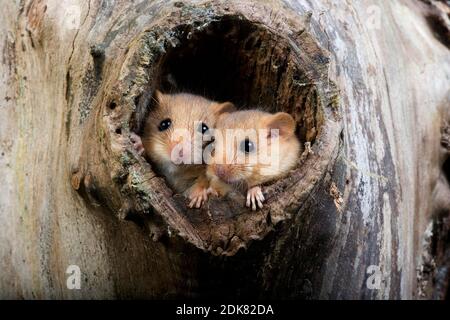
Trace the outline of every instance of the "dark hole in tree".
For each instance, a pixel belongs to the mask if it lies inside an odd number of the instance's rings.
[[[450,42],[449,38],[450,32],[444,18],[438,15],[430,15],[426,17],[426,19],[431,29],[432,29],[436,36],[438,40],[448,48],[450,48]]]
[[[213,17],[209,14],[204,17],[207,21],[192,22],[191,17],[173,28],[176,18],[166,20],[161,25],[144,32],[132,44],[125,60],[127,65],[113,89],[125,90],[121,96],[114,90],[106,110],[106,129],[126,136],[130,131],[141,134],[147,111],[153,107],[151,96],[156,88],[166,93],[186,91],[219,101],[231,101],[241,108],[258,108],[271,112],[285,111],[294,117],[298,125],[298,134],[301,142],[313,142],[321,131],[320,142],[332,135],[331,144],[319,143],[313,146],[315,152],[299,154],[299,166],[285,178],[263,186],[267,201],[263,209],[253,213],[245,207],[245,194],[232,192],[224,199],[212,197],[201,210],[188,210],[185,196],[173,192],[158,173],[139,158],[130,156],[130,150],[116,148],[117,144],[127,142],[127,149],[133,147],[122,137],[112,134],[110,143],[115,143],[114,148],[106,148],[118,161],[117,166],[112,166],[111,176],[115,184],[111,185],[108,180],[98,179],[99,191],[104,195],[101,202],[108,205],[121,218],[126,218],[155,233],[155,240],[162,234],[172,235],[176,234],[198,247],[219,254],[232,255],[255,240],[262,239],[273,230],[273,226],[291,217],[303,204],[315,184],[320,183],[318,171],[324,172],[330,161],[334,161],[332,151],[338,138],[337,122],[326,120],[336,112],[334,101],[330,100],[335,88],[327,77],[327,60],[319,57],[324,53],[307,32],[299,32],[302,26],[274,24],[267,28],[262,22],[252,22],[236,16]],[[93,152],[89,148],[85,155],[110,156],[101,149]],[[97,191],[88,189],[96,181],[86,184],[87,196]],[[94,161],[88,161],[89,168],[96,168]],[[111,193],[117,195],[121,201],[110,198]],[[314,170],[307,169],[318,163]],[[290,190],[297,198],[291,197]]]
[[[450,158],[449,158],[444,162],[443,167],[443,171],[446,177],[448,182],[450,183]]]
[[[134,102],[135,106],[138,106],[141,98],[140,94],[138,97],[137,95],[134,99]]]
[[[204,96],[217,101],[232,101],[238,108],[247,109],[256,108],[271,112],[285,111],[293,115],[299,126],[298,134],[301,141],[313,141],[320,126],[316,112],[317,107],[310,97],[316,95],[312,83],[304,75],[289,42],[283,37],[257,24],[231,16],[227,16],[211,23],[205,28],[198,30],[191,26],[178,26],[176,32],[179,42],[175,48],[168,48],[160,66],[159,83],[158,88],[167,93],[180,92],[184,91]]]

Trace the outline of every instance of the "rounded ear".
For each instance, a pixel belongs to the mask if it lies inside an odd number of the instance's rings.
[[[164,98],[164,95],[160,90],[156,89],[154,93],[155,98],[157,102],[161,102]]]
[[[220,114],[228,113],[236,111],[236,107],[230,102],[225,102],[223,103],[217,103],[213,104],[214,113],[217,115],[222,115]]]
[[[279,135],[283,137],[288,137],[294,134],[296,129],[296,123],[292,116],[287,113],[283,112],[279,112],[275,114],[268,117],[266,124],[267,128],[269,131],[269,137],[270,135],[270,130],[274,129],[278,129],[279,131]]]

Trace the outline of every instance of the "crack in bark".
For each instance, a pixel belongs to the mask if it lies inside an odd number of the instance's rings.
[[[69,56],[68,61],[66,64],[67,65],[66,80],[66,91],[65,95],[66,97],[66,101],[69,101],[70,97],[71,85],[71,75],[70,77],[71,63],[72,59],[75,49],[75,44],[81,29],[84,25],[89,15],[91,7],[91,0],[88,0],[88,7],[87,12],[82,22],[78,28],[77,29],[71,44],[72,48],[72,49]]]

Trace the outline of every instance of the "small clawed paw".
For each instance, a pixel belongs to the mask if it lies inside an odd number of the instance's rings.
[[[190,207],[188,208],[201,208],[201,207],[205,201],[206,202],[208,198],[208,190],[205,188],[200,188],[202,189],[197,189],[191,192],[189,196],[189,200],[191,200],[188,206]]]
[[[260,187],[254,187],[250,189],[249,189],[247,193],[247,198],[246,205],[247,207],[251,207],[253,211],[256,211],[258,206],[261,209],[263,207],[263,203],[265,199],[261,189]]]
[[[213,195],[214,196],[219,197],[219,194],[217,190],[211,187],[210,186],[207,190],[207,194],[209,195]]]

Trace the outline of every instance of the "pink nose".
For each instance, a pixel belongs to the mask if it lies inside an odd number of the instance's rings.
[[[170,156],[172,161],[176,164],[184,163],[185,164],[190,164],[192,160],[191,157],[191,141],[186,141],[188,142],[172,143],[170,150]]]
[[[216,175],[223,180],[227,180],[229,175],[228,170],[223,166],[216,166],[215,171]]]

